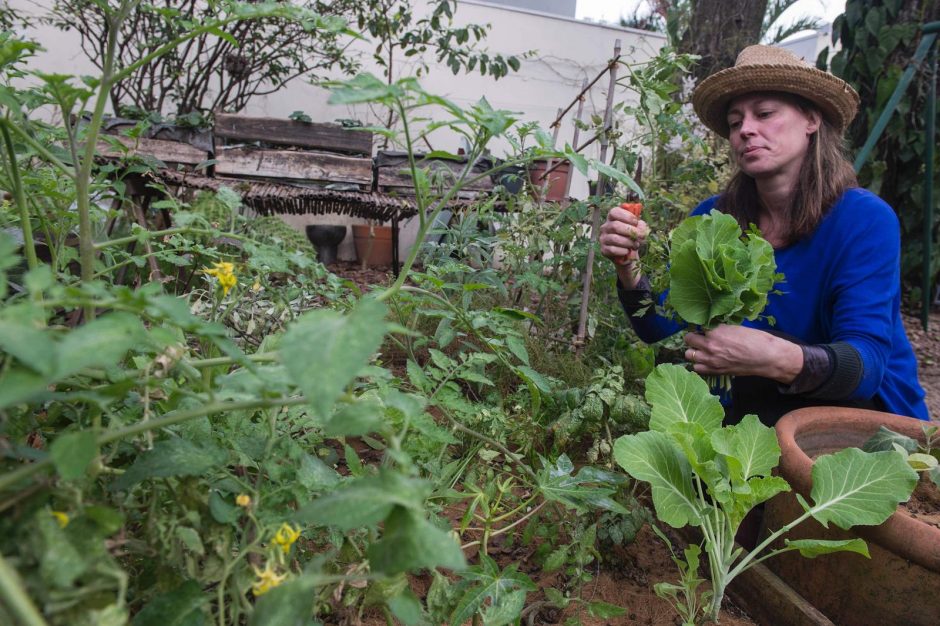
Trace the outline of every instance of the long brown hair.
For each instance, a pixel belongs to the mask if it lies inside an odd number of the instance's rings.
[[[788,100],[805,112],[815,111],[822,120],[819,129],[811,136],[807,153],[803,161],[794,193],[784,221],[788,229],[783,235],[788,245],[812,233],[838,199],[848,189],[859,186],[852,164],[846,158],[845,142],[841,132],[827,120],[812,102],[797,95],[781,93],[776,95]],[[718,209],[735,217],[743,228],[759,223],[761,204],[754,178],[737,169],[716,204]]]

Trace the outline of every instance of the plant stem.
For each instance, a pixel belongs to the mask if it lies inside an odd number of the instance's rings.
[[[29,213],[18,166],[14,146],[8,130],[8,124],[0,125],[0,132],[6,149],[9,162],[11,181],[13,185],[13,194],[20,216],[21,227],[24,239],[23,245],[26,252],[27,264],[29,269],[35,269],[38,265]],[[47,242],[50,247],[52,242]]]
[[[13,615],[25,626],[47,626],[46,622],[24,589],[21,581],[15,569],[0,554],[0,594]]]

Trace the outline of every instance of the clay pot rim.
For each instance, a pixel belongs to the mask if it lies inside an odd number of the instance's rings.
[[[813,461],[797,444],[797,438],[802,434],[832,430],[835,425],[844,430],[865,431],[873,435],[881,425],[906,435],[922,440],[922,420],[876,411],[843,407],[809,407],[790,412],[782,417],[775,426],[781,449],[780,472],[795,490],[808,499],[812,486],[811,473]],[[940,572],[940,529],[915,518],[900,508],[879,526],[855,526],[852,531],[867,541],[873,542],[894,553],[931,571]]]

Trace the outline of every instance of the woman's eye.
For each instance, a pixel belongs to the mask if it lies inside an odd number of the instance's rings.
[[[770,116],[773,112],[772,110],[764,110],[766,111],[762,111],[758,112],[757,116],[760,118],[765,118]]]
[[[740,126],[740,120],[733,120],[728,122],[729,128],[734,129]]]

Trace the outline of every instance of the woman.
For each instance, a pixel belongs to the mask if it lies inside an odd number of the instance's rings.
[[[858,187],[852,165],[843,157],[842,134],[856,112],[859,96],[845,81],[812,67],[784,49],[757,45],[742,50],[734,66],[707,77],[693,92],[694,109],[705,125],[728,140],[738,169],[723,193],[700,204],[692,215],[716,209],[735,216],[743,228],[754,222],[774,248],[778,270],[786,276],[779,295],[770,295],[765,315],[776,319],[773,328],[764,320],[685,334],[686,358],[700,375],[734,375],[729,422],[753,412],[770,425],[788,410],[809,405],[847,405],[876,409],[929,420],[917,374],[916,361],[900,317],[900,227],[893,209],[875,195]],[[637,267],[638,252],[648,232],[647,224],[621,208],[613,208],[600,232],[601,253],[617,263],[618,293],[633,326],[643,341],[653,342],[680,330],[680,325],[650,313],[635,315],[649,295],[649,284]]]

